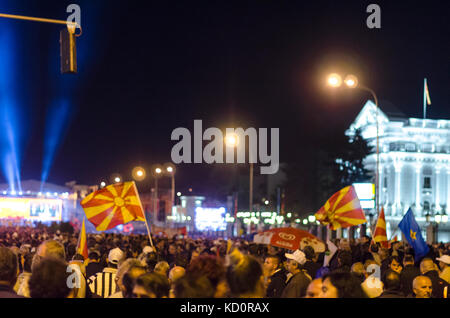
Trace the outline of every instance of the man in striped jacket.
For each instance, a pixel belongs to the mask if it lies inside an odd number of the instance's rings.
[[[108,257],[108,266],[101,272],[94,275],[90,277],[88,283],[91,290],[93,294],[97,295],[103,298],[107,298],[116,292],[116,281],[115,281],[118,265],[123,261],[124,255],[123,251],[118,248],[110,250]]]

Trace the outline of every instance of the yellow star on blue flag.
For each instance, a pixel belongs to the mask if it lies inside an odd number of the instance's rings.
[[[408,242],[414,250],[415,256],[415,260],[418,261],[423,257],[428,254],[429,248],[422,236],[420,228],[418,224],[415,219],[413,212],[410,208],[401,221],[398,226],[400,228]]]

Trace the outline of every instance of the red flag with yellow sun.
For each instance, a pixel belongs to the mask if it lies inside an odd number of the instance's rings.
[[[125,224],[134,221],[141,221],[145,222],[145,216],[136,186],[134,182],[126,182],[112,185],[106,187],[90,194],[81,202],[81,204],[89,221],[96,227],[97,231],[107,231],[121,224]]]
[[[362,224],[367,222],[363,211],[361,208],[359,199],[353,186],[348,186],[333,195],[315,215],[316,219],[323,225],[328,225],[333,230],[340,228],[346,228],[357,225]]]

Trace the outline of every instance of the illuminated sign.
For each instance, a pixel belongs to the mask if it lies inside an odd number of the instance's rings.
[[[198,231],[225,231],[226,229],[225,212],[225,208],[207,208],[197,207],[195,210],[196,213],[195,218],[195,226]]]
[[[24,198],[8,198],[0,197],[0,219],[10,219],[15,218],[36,221],[61,221],[62,211],[62,200],[56,199],[46,199]]]
[[[360,204],[362,209],[374,209],[375,207],[375,184],[371,183],[354,183],[353,185],[354,187],[359,200],[360,200]]]

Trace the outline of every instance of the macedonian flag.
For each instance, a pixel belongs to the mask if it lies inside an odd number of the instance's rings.
[[[97,231],[105,231],[114,228],[118,225],[128,223],[132,221],[145,221],[144,213],[137,189],[134,182],[125,182],[111,185],[90,194],[81,202],[81,204],[89,221],[96,227]]]
[[[345,228],[365,223],[367,222],[363,211],[361,208],[360,203],[355,190],[353,186],[348,186],[333,195],[315,215],[316,219],[323,225],[329,225],[332,230],[335,230],[339,228]]]
[[[85,226],[85,219],[83,219],[82,227],[80,232],[77,247],[77,254],[79,254],[83,256],[85,260],[88,258],[88,251],[87,238]]]
[[[379,242],[383,248],[388,248],[388,242],[386,230],[386,224],[385,219],[384,208],[382,208],[380,213],[378,219],[373,236],[373,241],[375,242]]]

